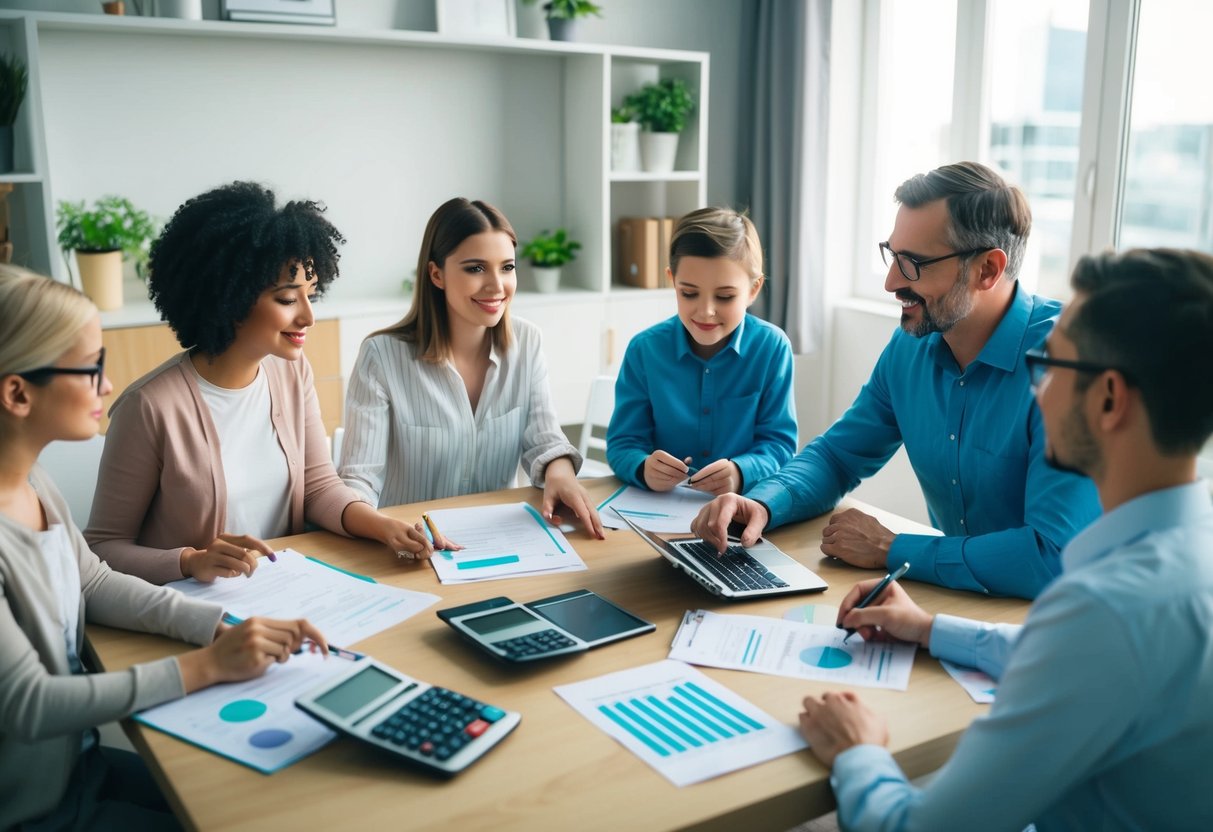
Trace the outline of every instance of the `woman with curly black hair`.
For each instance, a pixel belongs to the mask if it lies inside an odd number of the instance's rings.
[[[420,528],[382,515],[337,477],[328,452],[310,365],[302,356],[307,331],[314,323],[312,302],[338,274],[338,245],[345,240],[313,201],[295,201],[276,208],[274,194],[258,184],[238,182],[202,194],[180,206],[150,251],[149,295],[185,350],[128,387],[114,404],[86,538],[95,552],[113,567],[157,583],[192,577],[204,581],[252,573],[261,554],[273,554],[263,539],[302,532],[306,521],[342,535],[378,539],[402,557],[429,556],[433,548]]]

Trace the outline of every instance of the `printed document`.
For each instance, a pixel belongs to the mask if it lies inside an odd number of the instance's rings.
[[[587,568],[560,529],[551,525],[529,503],[516,503],[430,511],[427,515],[443,536],[465,548],[455,551],[437,551],[430,561],[440,581],[445,584],[473,582],[563,571],[581,571]]]
[[[285,664],[272,664],[261,678],[243,682],[216,685],[190,694],[182,699],[151,708],[135,715],[137,721],[266,774],[287,766],[312,753],[331,741],[337,735],[295,706],[295,699],[321,684],[327,675],[350,668],[349,660],[312,653],[305,647],[304,652],[291,657]]]
[[[832,626],[746,615],[720,614],[699,610],[686,613],[672,644],[669,657],[693,664],[869,687],[903,690],[907,688],[916,649],[915,645],[876,642],[866,643],[857,633],[844,644],[845,631]]]
[[[782,724],[738,695],[682,662],[667,660],[555,688],[555,692],[582,715],[677,786],[693,784],[807,748],[807,743],[794,727]]]
[[[991,677],[980,670],[964,667],[942,659],[939,662],[952,678],[969,694],[973,701],[979,704],[989,704],[994,702],[997,690],[997,682]]]
[[[665,534],[690,533],[692,521],[703,507],[713,499],[713,495],[682,486],[676,487],[666,492],[656,492],[624,485],[597,507],[603,527],[615,529],[627,528],[626,524],[609,509],[613,509],[649,531]]]
[[[289,549],[276,553],[277,563],[263,558],[251,577],[220,578],[209,584],[190,579],[173,582],[166,585],[189,596],[222,604],[226,612],[241,619],[257,616],[283,619],[306,618],[333,644],[346,647],[396,625],[435,603],[440,596],[390,586],[360,578]]]

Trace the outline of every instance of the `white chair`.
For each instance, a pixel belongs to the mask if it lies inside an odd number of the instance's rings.
[[[344,435],[344,427],[337,427],[334,430],[331,440],[331,453],[334,469],[340,469],[342,447]]]
[[[74,523],[82,530],[87,526],[91,510],[104,443],[104,435],[98,434],[85,441],[55,441],[46,446],[39,457],[38,462],[52,479],[67,502]]]
[[[606,442],[605,435],[614,407],[615,378],[610,376],[597,376],[591,383],[585,418],[578,443],[578,450],[584,461],[578,476],[582,478],[612,476],[614,470],[605,462]],[[594,434],[596,427],[602,435]],[[596,455],[591,457],[591,451]]]

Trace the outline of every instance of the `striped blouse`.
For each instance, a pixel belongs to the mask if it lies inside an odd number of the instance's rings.
[[[364,340],[350,380],[345,409],[345,433],[340,474],[344,481],[380,507],[513,487],[519,461],[535,486],[541,486],[548,462],[567,455],[578,470],[582,459],[562,432],[551,399],[540,331],[534,324],[513,318],[514,343],[503,356],[494,346],[477,410],[473,413],[463,380],[450,362],[436,364],[416,359],[414,346],[390,335],[377,335]]]

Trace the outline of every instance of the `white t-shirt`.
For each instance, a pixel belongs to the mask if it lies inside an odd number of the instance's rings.
[[[227,521],[224,531],[233,534],[247,534],[263,539],[286,535],[289,529],[290,489],[287,459],[278,440],[271,418],[271,403],[266,375],[260,368],[254,381],[244,388],[234,390],[214,386],[199,375],[192,362],[187,362],[194,372],[203,398],[209,408],[219,437],[221,458],[227,489]]]
[[[79,567],[65,525],[55,523],[50,525],[46,531],[41,531],[36,534],[38,544],[46,562],[51,581],[59,606],[58,615],[63,631],[68,662],[73,673],[83,673],[83,668],[76,649],[76,640],[79,621],[79,610],[81,594]]]

